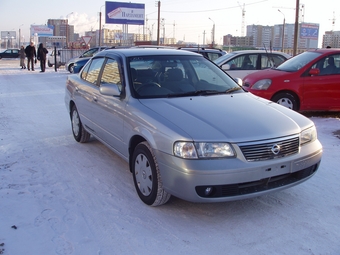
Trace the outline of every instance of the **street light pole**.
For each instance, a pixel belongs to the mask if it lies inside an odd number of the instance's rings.
[[[284,44],[285,30],[285,16],[283,12],[279,9],[278,10],[284,17],[283,21],[282,36],[282,52],[284,52]]]
[[[106,5],[102,5],[100,8],[99,17],[99,48],[101,45],[101,35],[102,31],[101,26],[101,19],[102,15],[101,8]]]
[[[212,38],[212,47],[214,47],[215,43],[215,23],[209,16],[209,18],[213,23]]]
[[[19,45],[18,45],[20,49],[21,45],[21,26],[25,25],[23,24],[22,23],[19,27],[19,41],[18,39]]]

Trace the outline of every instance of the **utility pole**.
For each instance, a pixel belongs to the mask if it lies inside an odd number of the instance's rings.
[[[157,45],[160,45],[160,8],[161,2],[159,1],[157,2],[158,8],[158,16],[157,31]]]
[[[299,24],[299,9],[300,3],[299,5],[299,0],[296,0],[296,14],[295,19],[294,36],[294,44],[293,55],[294,57],[297,53],[298,39],[298,34],[299,30],[298,32]]]

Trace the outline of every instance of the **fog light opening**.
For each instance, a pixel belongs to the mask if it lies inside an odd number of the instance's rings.
[[[209,186],[211,187],[206,187],[204,191],[204,195],[206,196],[210,196],[211,195],[213,191],[213,187]]]

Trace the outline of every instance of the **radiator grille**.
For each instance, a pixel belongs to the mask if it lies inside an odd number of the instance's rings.
[[[242,145],[238,145],[247,161],[257,161],[268,160],[276,158],[285,157],[299,152],[299,136],[291,137],[287,139],[269,141],[256,143]]]

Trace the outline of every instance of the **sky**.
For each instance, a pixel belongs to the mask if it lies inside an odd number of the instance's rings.
[[[207,1],[203,0],[163,0],[161,4],[161,19],[164,19],[165,29],[161,32],[161,36],[171,37],[188,42],[209,43],[212,39],[212,28],[215,23],[215,42],[221,45],[223,36],[229,34],[236,36],[241,36],[243,20],[244,20],[244,33],[246,33],[246,25],[269,25],[282,24],[284,19],[291,24],[295,23],[295,14],[296,0],[246,0],[242,1],[230,0],[226,1],[214,0]],[[69,24],[74,25],[75,31],[82,36],[86,31],[99,29],[99,12],[105,13],[105,1],[84,0],[80,1],[59,0],[55,1],[37,0],[33,1],[11,0],[0,0],[0,7],[1,12],[0,21],[0,31],[14,30],[19,32],[19,27],[26,39],[29,35],[29,29],[31,24],[39,25],[46,24],[48,19],[69,18]],[[300,0],[300,21],[320,24],[319,39],[319,45],[321,45],[323,32],[333,30],[340,31],[340,1],[329,0],[304,2]],[[142,1],[136,0],[131,3],[145,3],[146,27],[152,31],[153,40],[157,40],[157,1],[151,0]],[[142,33],[143,26],[129,26],[129,32]],[[121,25],[104,24],[105,20],[103,17],[102,24],[106,27],[112,29],[121,28]]]
[[[319,169],[312,178],[294,187],[251,199],[221,203],[204,204],[188,202],[172,197],[167,204],[157,207],[146,206],[139,198],[135,190],[132,176],[128,169],[129,165],[96,139],[84,144],[77,143],[72,136],[70,119],[67,113],[64,101],[66,78],[69,73],[62,69],[55,72],[53,68],[47,68],[45,73],[34,72],[19,69],[19,60],[1,59],[0,64],[0,245],[0,255],[126,255],[198,255],[203,254],[226,255],[340,255],[340,188],[339,183],[340,117],[323,117],[310,115],[318,130],[318,138],[323,146],[323,155]]]

